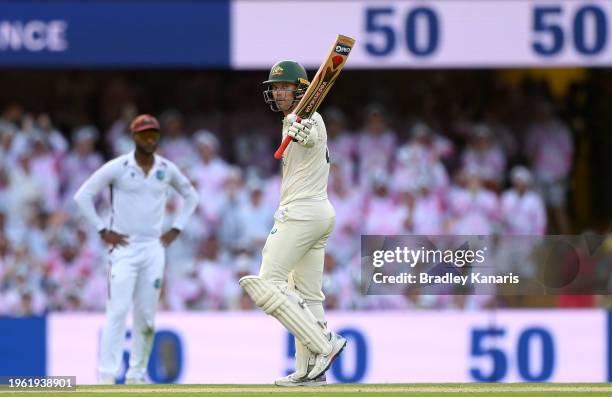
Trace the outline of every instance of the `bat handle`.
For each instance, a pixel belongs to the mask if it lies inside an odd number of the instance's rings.
[[[281,159],[282,156],[285,150],[292,140],[291,136],[287,135],[284,139],[283,141],[276,151],[273,157],[277,160]],[[302,119],[298,116],[295,121],[300,122],[301,122]]]

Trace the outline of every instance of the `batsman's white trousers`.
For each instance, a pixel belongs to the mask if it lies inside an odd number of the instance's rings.
[[[324,265],[325,245],[333,229],[335,222],[335,216],[327,219],[302,221],[298,220],[276,221],[271,232],[268,237],[262,252],[263,257],[259,276],[275,283],[287,283],[291,280],[295,289],[301,297],[307,301],[320,303],[325,299],[322,289],[322,278]]]
[[[156,239],[151,241],[132,243],[124,247],[115,247],[110,254],[108,289],[108,297],[106,311],[106,321],[102,334],[99,371],[101,375],[109,375],[116,376],[120,368],[124,344],[126,321],[130,306],[133,300],[133,325],[131,335],[131,350],[128,371],[125,378],[134,379],[141,378],[145,375],[154,336],[154,322],[157,305],[159,300],[164,271],[165,257],[165,250],[160,241]]]

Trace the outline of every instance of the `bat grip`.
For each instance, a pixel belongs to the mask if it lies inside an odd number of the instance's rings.
[[[284,139],[283,141],[274,154],[274,158],[277,160],[281,159],[282,156],[285,150],[292,140],[291,136],[287,135]],[[299,123],[302,119],[300,117],[296,117],[295,121]]]

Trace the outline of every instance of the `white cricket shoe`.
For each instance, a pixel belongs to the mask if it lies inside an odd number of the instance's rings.
[[[147,384],[147,382],[144,377],[138,377],[136,378],[126,378],[125,380],[125,384]]]
[[[347,340],[340,335],[331,332],[330,337],[330,342],[332,345],[332,349],[330,353],[326,355],[318,354],[315,359],[315,364],[312,370],[308,373],[307,377],[312,380],[317,378],[326,372],[332,364],[333,362],[342,351],[347,344]]]
[[[324,373],[318,377],[314,379],[310,379],[306,376],[300,377],[296,376],[295,372],[284,377],[276,379],[274,383],[278,386],[285,387],[313,387],[322,386],[326,385],[326,377]]]

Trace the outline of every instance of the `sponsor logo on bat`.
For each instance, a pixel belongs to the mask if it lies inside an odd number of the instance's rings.
[[[351,47],[342,44],[338,44],[335,48],[335,52],[342,55],[347,55],[350,53],[351,49]]]

